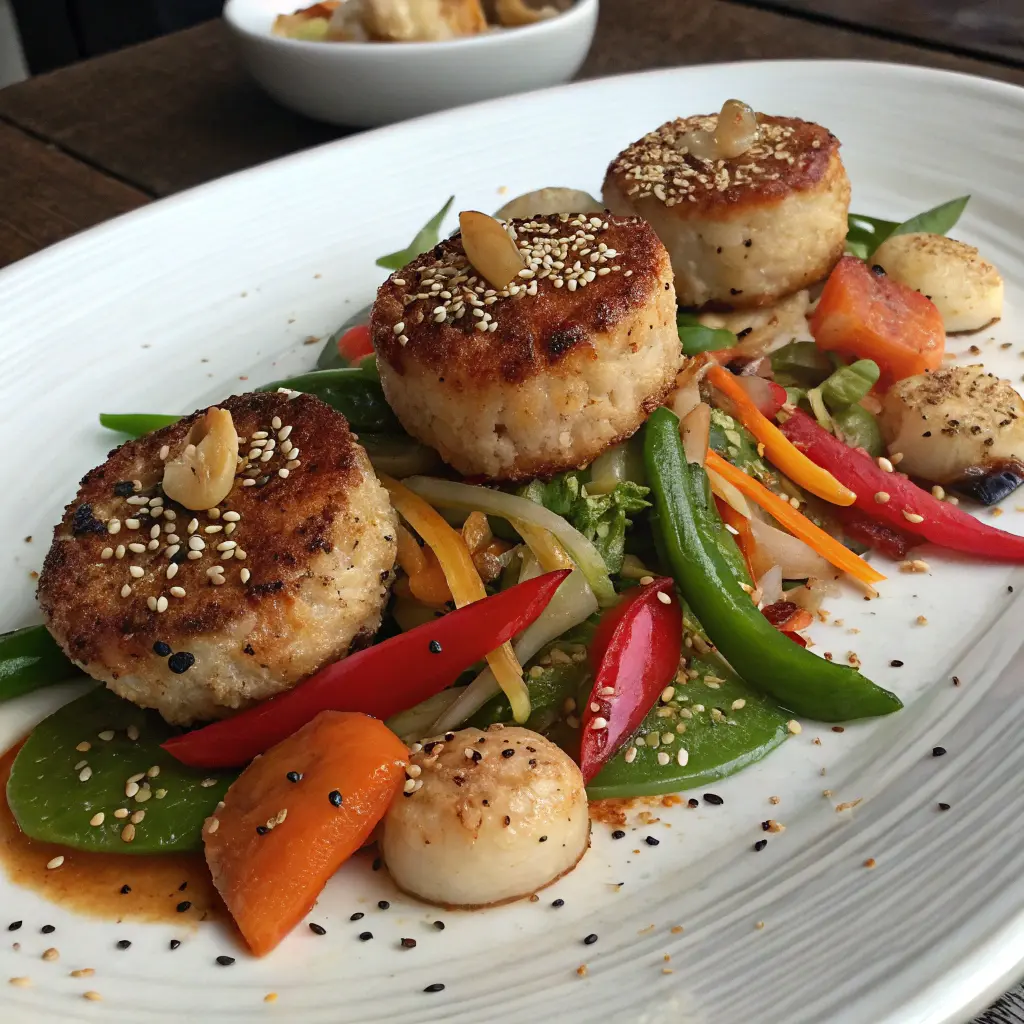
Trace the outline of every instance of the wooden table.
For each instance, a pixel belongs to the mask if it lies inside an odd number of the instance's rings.
[[[219,176],[341,136],[344,130],[314,123],[277,107],[248,80],[221,24],[214,22],[0,90],[0,267],[79,231],[156,199]],[[603,0],[598,34],[582,78],[663,66],[772,58],[856,58],[934,66],[1024,84],[1021,13],[1007,14],[1009,30],[954,34],[935,10],[984,9],[989,17],[1019,10],[1021,0],[905,0],[696,0]],[[985,1024],[1024,1024],[1024,989],[1014,990],[979,1020]]]

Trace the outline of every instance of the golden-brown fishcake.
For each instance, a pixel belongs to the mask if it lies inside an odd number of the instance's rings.
[[[638,218],[603,215],[553,215],[508,223],[526,267],[506,288],[495,290],[469,264],[459,235],[446,240],[390,277],[379,290],[370,320],[382,383],[388,400],[409,434],[436,448],[447,462],[463,474],[499,480],[521,480],[586,466],[611,444],[630,436],[672,388],[682,357],[675,323],[676,303],[668,254],[650,226]]]
[[[615,213],[640,215],[650,222],[671,255],[679,304],[710,309],[750,308],[765,305],[824,278],[843,253],[851,186],[840,158],[838,140],[823,127],[798,119],[757,114],[761,136],[748,151],[733,159],[703,160],[689,151],[687,136],[694,132],[713,132],[718,115],[683,118],[668,122],[625,149],[609,166],[604,183],[604,201]]]
[[[231,397],[219,407],[230,412],[239,437],[239,467],[230,493],[215,509],[193,512],[165,498],[160,486],[165,458],[173,457],[204,410],[114,450],[104,464],[88,473],[58,526],[40,578],[38,596],[50,630],[70,658],[117,693],[180,724],[219,717],[287,689],[349,651],[353,641],[377,631],[396,552],[396,519],[387,496],[342,416],[314,396],[263,393]]]

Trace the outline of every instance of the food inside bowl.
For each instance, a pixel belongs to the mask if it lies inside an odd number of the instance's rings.
[[[555,17],[571,5],[571,0],[556,0],[541,4],[531,0],[325,0],[289,14],[280,14],[274,22],[273,34],[293,39],[322,42],[433,42],[481,34],[493,28],[520,27]]]

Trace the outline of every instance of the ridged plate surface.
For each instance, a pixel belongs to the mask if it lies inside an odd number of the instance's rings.
[[[226,931],[108,923],[74,916],[0,880],[0,1011],[4,1024],[65,1020],[155,1024],[182,1020],[346,1022],[613,1021],[730,1024],[936,1024],[964,1020],[1013,979],[1024,961],[1024,796],[1021,572],[922,550],[932,572],[902,576],[893,565],[881,599],[868,603],[851,590],[828,602],[834,622],[815,627],[816,650],[859,655],[868,675],[901,694],[908,708],[896,717],[836,733],[811,723],[764,762],[713,788],[725,805],[654,810],[660,820],[614,843],[603,825],[582,867],[536,902],[473,915],[439,913],[404,899],[360,857],[332,880],[314,914],[327,936],[300,929],[266,960],[249,959]],[[317,349],[307,346],[369,300],[383,275],[372,260],[402,245],[452,192],[459,208],[495,209],[509,195],[553,183],[598,190],[605,165],[621,147],[672,115],[716,109],[734,94],[767,111],[818,120],[839,135],[854,187],[854,209],[897,220],[966,191],[974,196],[957,235],[981,247],[1008,279],[1007,316],[996,329],[950,344],[967,358],[973,342],[990,368],[1020,381],[1023,275],[1024,92],[993,82],[920,69],[850,63],[795,62],[694,68],[592,82],[448,113],[334,144],[195,189],[79,236],[0,273],[0,403],[4,416],[0,621],[7,629],[35,619],[31,571],[39,568],[51,528],[81,477],[113,443],[95,424],[98,411],[184,411],[311,364]],[[0,745],[7,746],[69,694],[42,695],[0,708]],[[787,825],[758,855],[751,851],[769,815]],[[998,526],[1024,533],[1012,496]],[[17,937],[3,932],[8,919],[27,922]],[[70,969],[94,966],[92,979],[71,979]],[[9,988],[6,979],[25,974],[32,988]],[[39,959],[50,944],[61,950],[56,964]],[[213,963],[225,951],[239,958],[229,969]],[[86,987],[102,993],[103,1003],[83,1000]],[[398,947],[404,935],[419,940],[413,951]],[[855,809],[837,813],[835,804],[860,799]]]

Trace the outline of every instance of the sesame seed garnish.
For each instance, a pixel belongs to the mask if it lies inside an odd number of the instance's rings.
[[[933,757],[939,757],[944,756],[947,752],[945,747],[939,746],[935,746],[931,752]]]
[[[217,779],[209,777],[202,780],[200,784],[201,788],[208,788],[216,785]]]
[[[592,945],[598,941],[598,937],[596,933],[591,933],[584,937],[583,942],[586,945]]]
[[[121,950],[126,950],[132,946],[131,940],[123,939],[116,942],[116,947]]]
[[[118,544],[114,551],[115,558],[119,560],[123,559],[126,553],[126,547],[122,544]]]
[[[83,998],[89,1001],[102,1001],[102,997],[100,993],[94,990],[88,990],[83,993]]]
[[[887,473],[892,473],[894,469],[893,463],[887,458],[883,456],[878,456],[877,463],[880,469]]]
[[[129,822],[123,829],[121,833],[121,839],[125,842],[131,842],[134,840],[136,833],[136,826]]]
[[[373,936],[372,932],[365,931],[360,933],[358,937],[360,941],[367,941],[372,940]]]
[[[107,560],[113,557],[114,551],[113,547],[105,547],[101,552],[101,559]]]
[[[342,794],[337,790],[332,790],[328,796],[329,801],[334,807],[338,807],[342,806],[343,800]]]
[[[316,923],[310,922],[308,926],[311,931],[318,936],[322,936],[326,934],[326,929],[322,926]]]
[[[105,814],[101,811],[93,815],[89,822],[91,826],[96,827],[102,825],[105,819]]]
[[[139,732],[138,727],[131,723],[126,729],[127,738],[131,741],[136,741],[139,737]]]
[[[130,817],[130,822],[133,824],[138,824],[142,822],[146,814],[145,810],[140,809],[133,812]],[[141,793],[138,795],[141,797]]]
[[[18,976],[16,977],[11,977],[8,982],[11,986],[23,988],[30,987],[32,983],[30,978],[26,976]]]
[[[717,806],[724,804],[724,799],[713,793],[706,793],[702,795],[705,802],[706,803]]]
[[[76,745],[76,751],[83,752],[88,752],[91,748],[91,744],[87,741],[82,741]]]
[[[878,503],[883,504],[887,503],[890,499],[890,493],[883,491],[877,491],[874,496],[874,500]]]
[[[107,526],[108,534],[115,535],[120,532],[121,526],[120,520],[113,518],[108,522]]]
[[[7,927],[7,931],[16,931],[20,929],[23,925],[23,920],[18,920],[10,923]]]
[[[216,956],[216,963],[221,966],[229,966],[235,964],[235,958],[225,955]]]
[[[637,754],[637,750],[636,746],[630,746],[625,752],[624,759],[627,764],[631,764],[635,759]]]
[[[911,512],[907,510],[903,510],[902,513],[905,519],[909,522],[916,524],[920,523],[924,521],[924,517],[919,514]]]
[[[123,819],[128,817],[130,812],[125,808],[118,808],[113,812],[115,818],[119,819]]]
[[[435,993],[443,991],[446,986],[442,983],[432,983],[424,988],[424,993]]]
[[[686,748],[680,747],[677,753],[676,758],[677,764],[681,767],[685,767],[688,762],[688,752]]]
[[[802,732],[802,726],[797,720],[790,720],[787,724],[787,729],[790,734],[797,735]]]
[[[290,471],[285,467],[280,467],[277,472],[278,477],[284,479],[288,477]]]
[[[58,960],[60,955],[58,950],[54,947],[50,947],[44,951],[41,957],[44,961],[51,962]]]
[[[93,773],[92,768],[87,765],[81,769],[78,777],[80,782],[86,782],[91,778]]]
[[[207,834],[214,834],[219,828],[219,819],[215,817],[212,817],[207,820],[206,827]]]
[[[81,969],[77,969],[70,972],[69,976],[73,978],[92,977],[95,973],[95,969],[91,968],[83,968]]]
[[[590,723],[590,728],[595,731],[599,731],[608,728],[608,720],[599,716],[592,719]]]
[[[667,594],[662,591],[657,591],[657,597],[660,603],[667,605],[671,604],[671,597]]]

